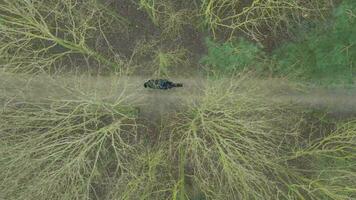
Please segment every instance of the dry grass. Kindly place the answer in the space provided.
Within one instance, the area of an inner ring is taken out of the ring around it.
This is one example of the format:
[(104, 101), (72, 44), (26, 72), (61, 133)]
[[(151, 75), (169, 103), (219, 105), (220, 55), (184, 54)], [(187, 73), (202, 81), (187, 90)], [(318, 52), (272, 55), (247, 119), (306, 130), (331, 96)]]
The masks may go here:
[[(242, 77), (232, 79), (211, 81), (200, 101), (189, 102), (189, 108), (177, 114), (174, 118), (169, 120), (167, 129), (170, 143), (170, 157), (175, 160), (178, 175), (176, 182), (180, 183), (176, 193), (183, 199), (187, 197), (198, 196), (204, 196), (209, 199), (348, 199), (354, 190), (348, 185), (355, 185), (353, 180), (355, 163), (351, 161), (354, 157), (355, 137), (353, 130), (354, 122), (350, 122), (346, 129), (342, 129), (325, 138), (321, 136), (308, 147), (303, 146), (306, 139), (302, 132), (308, 131), (300, 122), (304, 121), (304, 116), (292, 109), (292, 105), (275, 104), (268, 100), (251, 81), (246, 85)], [(334, 152), (342, 153), (331, 158), (333, 162), (346, 157), (350, 160), (347, 167), (338, 169), (339, 165), (332, 166), (328, 169), (312, 164), (319, 161), (321, 154), (328, 154)], [(335, 171), (333, 178), (334, 181), (328, 182), (321, 176), (326, 174), (325, 170)], [(286, 155), (299, 155), (297, 163), (305, 163), (300, 165), (290, 162), (297, 157)], [(311, 159), (307, 156), (309, 152), (320, 153)], [(324, 147), (318, 151), (314, 149)], [(309, 176), (307, 172), (314, 175)]]
[[(303, 126), (310, 123), (307, 118), (288, 103), (273, 103), (262, 85), (245, 74), (222, 79), (204, 80), (204, 87), (186, 88), (191, 92), (167, 91), (133, 91), (124, 93), (128, 90), (137, 90), (132, 86), (125, 87), (115, 85), (124, 82), (113, 81), (84, 77), (77, 77), (73, 80), (36, 76), (30, 82), (26, 82), (26, 76), (16, 79), (2, 76), (7, 86), (2, 90), (1, 97), (2, 106), (0, 114), (0, 143), (1, 197), (5, 199), (153, 199), (290, 199), (347, 199), (354, 194), (355, 162), (355, 122), (351, 121), (340, 125), (338, 129), (330, 134), (326, 132), (308, 137), (308, 129)], [(161, 126), (150, 122), (160, 109), (171, 109), (164, 113)], [(51, 88), (57, 84), (56, 92), (45, 88), (42, 80)], [(133, 102), (138, 93), (144, 98), (138, 102)], [(114, 88), (103, 92), (105, 85)], [(315, 132), (323, 130), (318, 126)], [(156, 132), (151, 131), (154, 124)], [(8, 84), (12, 82), (20, 84)]]
[[(248, 88), (240, 89), (244, 80), (242, 77), (233, 79), (211, 81), (201, 100), (192, 104), (187, 110), (177, 115), (172, 121), (170, 128), (171, 157), (177, 157), (177, 162), (185, 162), (178, 165), (183, 167), (181, 178), (189, 179), (191, 183), (209, 199), (254, 199), (284, 195), (274, 178), (280, 175), (278, 169), (282, 167), (276, 160), (285, 152), (283, 140), (296, 134), (295, 130), (281, 130), (273, 124), (282, 119), (282, 110), (266, 102), (263, 97), (254, 94), (254, 88), (251, 84)], [(183, 182), (181, 190), (185, 190)]]
[[(141, 77), (98, 77), (74, 75), (59, 78), (52, 76), (32, 76), (8, 73), (0, 76), (0, 199), (116, 199), (120, 200), (153, 199), (195, 200), (200, 199), (289, 199), (316, 200), (323, 199), (346, 200), (355, 198), (356, 178), (355, 170), (356, 132), (355, 120), (340, 124), (334, 132), (324, 132), (327, 128), (316, 129), (323, 134), (314, 135), (304, 126), (307, 114), (288, 102), (273, 102), (270, 98), (270, 93), (258, 84), (250, 75), (240, 74), (198, 81), (184, 80), (182, 90), (159, 91), (143, 90)], [(331, 1), (255, 0), (243, 4), (241, 0), (214, 0), (194, 1), (195, 7), (184, 9), (167, 0), (138, 0), (138, 5), (162, 31), (162, 39), (158, 41), (140, 43), (132, 51), (131, 57), (124, 61), (111, 45), (106, 35), (107, 31), (116, 30), (113, 24), (126, 28), (129, 22), (99, 1), (69, 0), (0, 0), (0, 67), (7, 72), (39, 72), (57, 70), (67, 63), (76, 64), (73, 58), (84, 57), (88, 63), (92, 60), (120, 71), (122, 66), (151, 65), (154, 77), (170, 76), (171, 66), (186, 65), (188, 51), (176, 45), (162, 45), (163, 41), (178, 38), (192, 18), (197, 17), (196, 7), (215, 36), (218, 31), (227, 30), (231, 35), (240, 30), (259, 41), (265, 28), (272, 31), (292, 23), (298, 23), (306, 18), (320, 17)], [(105, 52), (100, 51), (96, 45), (99, 36), (104, 42)]]
[[(65, 86), (56, 92), (69, 95), (58, 98), (51, 98), (53, 91), (41, 90), (36, 99), (29, 98), (34, 91), (22, 88), (23, 84), (12, 85), (14, 90), (23, 92), (23, 96), (13, 96), (8, 93), (2, 93), (0, 100), (2, 105), (0, 113), (0, 168), (2, 172), (0, 176), (0, 182), (1, 198), (8, 199), (103, 199), (110, 189), (110, 185), (114, 184), (115, 177), (119, 177), (128, 172), (128, 167), (133, 160), (132, 155), (136, 154), (138, 141), (137, 131), (138, 127), (136, 121), (138, 113), (136, 109), (125, 101), (126, 96), (119, 96), (113, 101), (106, 101), (79, 91), (73, 85), (65, 90)], [(43, 79), (50, 85), (59, 82), (49, 79)], [(36, 85), (37, 81), (28, 82), (29, 88)], [(48, 92), (50, 96), (46, 98), (43, 92)]]
[(186, 65), (188, 62), (187, 55), (188, 57), (188, 52), (186, 49), (182, 48), (177, 48), (177, 49), (169, 51), (160, 50), (156, 50), (153, 62), (156, 69), (155, 70), (154, 75), (157, 77), (169, 77), (170, 71), (174, 68), (179, 68), (179, 65)]
[(286, 158), (290, 161), (299, 162), (303, 160), (310, 160), (312, 164), (310, 169), (300, 168), (296, 168), (295, 170), (302, 174), (305, 173), (313, 173), (313, 176), (308, 179), (305, 178), (308, 184), (296, 186), (308, 191), (310, 188), (314, 188), (314, 193), (321, 195), (319, 196), (313, 196), (314, 199), (344, 199), (346, 200), (356, 198), (356, 192), (355, 188), (356, 184), (356, 162), (355, 164), (356, 156), (356, 123), (353, 119), (348, 121), (338, 124), (335, 131), (328, 135), (309, 140), (304, 148), (298, 149), (290, 156)]
[[(98, 36), (106, 38), (104, 31), (109, 26), (113, 25), (115, 20), (111, 14), (106, 15), (105, 7), (101, 6), (94, 0), (90, 0), (85, 3), (78, 1), (65, 0), (57, 1), (49, 1), (37, 0), (33, 1), (5, 0), (0, 3), (0, 31), (1, 35), (0, 40), (0, 53), (2, 62), (1, 67), (8, 70), (26, 72), (47, 71), (57, 65), (63, 66), (62, 61), (80, 55), (86, 58), (92, 58), (98, 62), (117, 69), (121, 66), (120, 60), (114, 60), (117, 56), (111, 51), (111, 58), (100, 52), (96, 51), (92, 44)], [(108, 46), (110, 47), (109, 41), (105, 40)]]
[(289, 24), (297, 24), (306, 19), (312, 19), (318, 17), (322, 17), (324, 12), (332, 6), (332, 1), (328, 0), (296, 1), (298, 0), (252, 0), (248, 1), (234, 0), (205, 0), (201, 5), (201, 10), (200, 12), (204, 19), (206, 24), (211, 30), (215, 37), (218, 31), (226, 30), (232, 38), (237, 31), (241, 31), (248, 35), (255, 40), (259, 40), (263, 38), (264, 30), (275, 31), (287, 31), (284, 29), (278, 29), (282, 26), (287, 28)]

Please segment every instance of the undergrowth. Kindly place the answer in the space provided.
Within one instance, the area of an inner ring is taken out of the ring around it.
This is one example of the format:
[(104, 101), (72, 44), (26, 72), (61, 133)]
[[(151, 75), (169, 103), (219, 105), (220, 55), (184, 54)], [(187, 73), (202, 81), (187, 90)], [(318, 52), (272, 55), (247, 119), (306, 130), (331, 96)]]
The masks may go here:
[(356, 48), (355, 44), (356, 40), (356, 14), (356, 3), (353, 1), (349, 1), (345, 0), (334, 12), (334, 20), (326, 22), (307, 33), (300, 32), (301, 37), (297, 41), (288, 43), (277, 49), (273, 54), (273, 60), (277, 63), (275, 71), (279, 73), (304, 80), (311, 80), (316, 82), (329, 84), (338, 83), (353, 83), (355, 75), (355, 66)]
[(307, 31), (299, 30), (295, 32), (296, 41), (287, 41), (282, 45), (270, 53), (266, 52), (256, 43), (242, 39), (237, 41), (220, 43), (207, 39), (206, 44), (209, 52), (201, 59), (201, 63), (213, 70), (221, 71), (225, 72), (249, 70), (256, 71), (263, 75), (271, 75), (281, 77), (287, 77), (294, 80), (303, 81), (325, 85), (341, 84), (345, 85), (354, 83), (355, 77), (355, 66), (356, 48), (355, 44), (356, 26), (356, 4), (352, 1), (344, 1), (334, 12), (334, 19), (330, 22), (320, 23), (313, 28), (309, 28)]
[(205, 41), (208, 49), (207, 55), (203, 56), (200, 62), (208, 67), (212, 70), (216, 70), (225, 73), (230, 73), (234, 71), (243, 71), (244, 69), (253, 67), (254, 68), (259, 64), (259, 60), (263, 59), (263, 52), (261, 47), (241, 37), (238, 41), (231, 42), (227, 42), (222, 44), (215, 42), (208, 38), (207, 37)]

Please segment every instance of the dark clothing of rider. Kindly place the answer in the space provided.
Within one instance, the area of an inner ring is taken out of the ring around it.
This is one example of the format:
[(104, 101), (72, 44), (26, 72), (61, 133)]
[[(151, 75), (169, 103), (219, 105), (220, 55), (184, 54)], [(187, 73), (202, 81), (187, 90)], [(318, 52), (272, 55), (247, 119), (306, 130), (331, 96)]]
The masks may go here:
[(170, 89), (174, 87), (181, 87), (184, 85), (180, 83), (174, 83), (165, 79), (151, 79), (144, 83), (144, 87), (146, 88), (148, 87), (154, 89)]

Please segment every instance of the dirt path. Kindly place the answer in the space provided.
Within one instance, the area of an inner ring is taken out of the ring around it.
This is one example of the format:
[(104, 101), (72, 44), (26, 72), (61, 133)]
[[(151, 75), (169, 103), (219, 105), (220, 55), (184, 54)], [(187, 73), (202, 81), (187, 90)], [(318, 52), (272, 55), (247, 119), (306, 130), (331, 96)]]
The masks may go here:
[(99, 100), (103, 100), (111, 102), (121, 99), (140, 108), (141, 117), (152, 121), (156, 121), (163, 115), (174, 112), (178, 109), (185, 99), (198, 98), (203, 90), (203, 79), (188, 79), (184, 78), (170, 79), (175, 82), (183, 83), (184, 88), (176, 88), (169, 90), (157, 90), (144, 88), (143, 83), (150, 77), (120, 77), (112, 76), (108, 77), (78, 76), (69, 76), (52, 78), (44, 75), (40, 76), (34, 76), (18, 75), (14, 76), (10, 74), (0, 73), (0, 103), (5, 103), (10, 100), (23, 101), (30, 101), (39, 102), (49, 100), (67, 100), (86, 99), (94, 101)]
[[(5, 73), (0, 73), (0, 101), (5, 102), (14, 99), (20, 100), (41, 101), (48, 99), (66, 100), (83, 99), (83, 97), (94, 101), (99, 99), (101, 100), (114, 101), (118, 98), (122, 98), (126, 101), (140, 107), (143, 117), (147, 119), (154, 119), (167, 113), (175, 112), (186, 99), (194, 99), (199, 100), (204, 89), (204, 78), (175, 78), (170, 80), (177, 82), (181, 82), (185, 86), (182, 88), (176, 88), (169, 90), (155, 90), (144, 88), (143, 83), (150, 77), (118, 77), (112, 76), (108, 77), (78, 76), (69, 75), (64, 77), (51, 78), (43, 75), (37, 76), (13, 75)], [(336, 88), (332, 89), (312, 88), (304, 88), (301, 90), (287, 82), (279, 79), (257, 80), (257, 83), (263, 90), (268, 92), (271, 101), (297, 103), (309, 108), (322, 108), (327, 110), (332, 113), (345, 114), (356, 114), (356, 88), (348, 89)]]
[(304, 93), (300, 93), (284, 95), (277, 95), (271, 99), (278, 102), (289, 102), (299, 104), (306, 107), (313, 109), (322, 109), (326, 110), (331, 114), (339, 116), (356, 116), (356, 90), (352, 89), (346, 90), (348, 89), (322, 89), (311, 89)]

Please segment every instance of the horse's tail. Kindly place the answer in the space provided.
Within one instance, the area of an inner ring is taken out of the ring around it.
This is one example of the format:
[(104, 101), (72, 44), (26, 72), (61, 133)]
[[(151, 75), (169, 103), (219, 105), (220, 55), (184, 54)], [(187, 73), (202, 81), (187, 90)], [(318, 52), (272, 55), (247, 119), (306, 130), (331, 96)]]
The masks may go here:
[(183, 84), (181, 83), (174, 83), (173, 86), (176, 87), (183, 87)]

